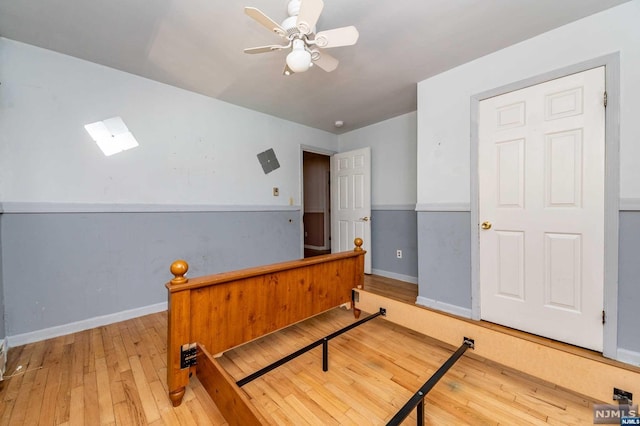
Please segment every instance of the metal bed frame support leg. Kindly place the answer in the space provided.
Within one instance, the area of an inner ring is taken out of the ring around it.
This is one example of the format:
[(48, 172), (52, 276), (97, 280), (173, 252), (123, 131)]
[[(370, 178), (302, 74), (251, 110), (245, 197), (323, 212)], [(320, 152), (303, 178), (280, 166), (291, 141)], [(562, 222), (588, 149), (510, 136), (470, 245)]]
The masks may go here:
[(323, 372), (327, 372), (328, 370), (328, 339), (325, 337), (322, 344), (323, 348)]
[(417, 426), (423, 426), (424, 424), (424, 399), (425, 398), (421, 399), (417, 406), (416, 410), (417, 422)]

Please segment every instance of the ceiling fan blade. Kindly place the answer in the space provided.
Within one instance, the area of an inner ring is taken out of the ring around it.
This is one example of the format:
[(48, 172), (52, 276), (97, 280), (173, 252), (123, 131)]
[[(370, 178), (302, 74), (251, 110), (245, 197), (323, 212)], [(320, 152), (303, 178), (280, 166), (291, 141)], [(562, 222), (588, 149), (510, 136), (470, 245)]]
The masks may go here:
[(283, 37), (286, 37), (286, 31), (277, 23), (263, 13), (263, 12), (256, 8), (252, 7), (245, 7), (245, 14), (252, 18), (259, 23), (274, 33)]
[(316, 45), (321, 48), (328, 48), (352, 45), (356, 43), (359, 37), (359, 31), (353, 26), (344, 27), (320, 32), (316, 34), (315, 39)]
[(298, 16), (296, 24), (299, 31), (303, 34), (308, 34), (312, 32), (316, 24), (323, 9), (324, 4), (322, 0), (301, 0), (300, 10)]
[(278, 45), (270, 45), (268, 46), (264, 46), (249, 48), (244, 49), (244, 53), (253, 54), (270, 52), (279, 50), (289, 47), (285, 45), (284, 46)]
[(337, 67), (339, 62), (336, 58), (322, 51), (319, 56), (313, 63), (325, 71), (328, 72), (334, 71)]

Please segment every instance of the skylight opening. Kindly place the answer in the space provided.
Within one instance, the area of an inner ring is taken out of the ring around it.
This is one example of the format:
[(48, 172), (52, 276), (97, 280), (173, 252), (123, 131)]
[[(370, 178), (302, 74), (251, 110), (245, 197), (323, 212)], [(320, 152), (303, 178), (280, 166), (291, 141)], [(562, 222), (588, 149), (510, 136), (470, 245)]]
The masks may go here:
[(123, 151), (139, 146), (137, 141), (120, 117), (115, 117), (85, 125), (85, 129), (103, 152), (105, 156), (110, 156)]

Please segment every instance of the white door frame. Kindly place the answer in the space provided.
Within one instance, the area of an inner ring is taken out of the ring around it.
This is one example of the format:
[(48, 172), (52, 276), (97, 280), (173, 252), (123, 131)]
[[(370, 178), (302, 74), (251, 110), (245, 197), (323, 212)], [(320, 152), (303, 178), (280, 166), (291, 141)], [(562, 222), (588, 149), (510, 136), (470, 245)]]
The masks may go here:
[(605, 65), (605, 85), (608, 96), (607, 107), (605, 113), (605, 216), (604, 309), (606, 313), (606, 321), (603, 328), (603, 355), (610, 358), (617, 359), (618, 267), (619, 206), (619, 127), (620, 107), (619, 100), (620, 90), (619, 86), (620, 64), (619, 52), (616, 52), (530, 78), (471, 96), (471, 149), (471, 198), (470, 202), (471, 212), (471, 266), (472, 318), (478, 320), (480, 319), (479, 213), (478, 151), (479, 103), (484, 99), (521, 89), (547, 81)]
[(337, 152), (316, 147), (300, 144), (299, 155), (299, 185), (300, 191), (299, 195), (300, 203), (300, 212), (299, 210), (300, 218), (299, 222), (300, 224), (300, 258), (304, 258), (304, 220), (303, 222), (304, 214), (304, 164), (303, 153), (308, 152), (325, 155), (329, 157), (333, 156)]

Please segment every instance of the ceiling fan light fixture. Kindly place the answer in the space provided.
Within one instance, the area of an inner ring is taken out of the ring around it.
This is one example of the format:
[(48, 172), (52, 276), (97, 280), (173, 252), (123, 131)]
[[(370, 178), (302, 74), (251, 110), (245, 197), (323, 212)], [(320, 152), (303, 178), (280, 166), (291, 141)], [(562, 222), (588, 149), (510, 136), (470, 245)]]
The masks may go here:
[(286, 67), (282, 74), (287, 75), (308, 71), (311, 66), (316, 66), (327, 72), (335, 71), (339, 61), (323, 51), (328, 48), (353, 45), (357, 42), (359, 34), (354, 26), (341, 27), (316, 33), (315, 27), (322, 12), (324, 5), (324, 0), (288, 0), (287, 12), (289, 16), (280, 25), (255, 7), (244, 7), (246, 14), (267, 29), (276, 33), (286, 40), (287, 44), (264, 46), (244, 49), (245, 53), (251, 54), (278, 51), (291, 48), (286, 58)]
[(293, 41), (293, 47), (291, 52), (287, 55), (286, 60), (287, 65), (293, 72), (297, 73), (304, 72), (308, 70), (311, 64), (311, 53), (307, 51), (302, 40), (297, 39)]

